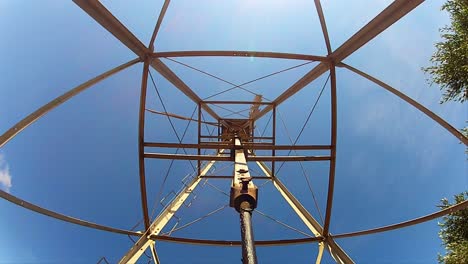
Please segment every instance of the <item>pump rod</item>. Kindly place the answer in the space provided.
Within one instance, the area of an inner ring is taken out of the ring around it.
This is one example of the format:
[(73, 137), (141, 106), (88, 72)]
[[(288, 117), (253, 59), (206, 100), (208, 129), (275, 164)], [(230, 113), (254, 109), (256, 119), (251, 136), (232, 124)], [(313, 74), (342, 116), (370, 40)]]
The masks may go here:
[(242, 264), (257, 264), (257, 259), (254, 241), (253, 226), (252, 228), (251, 215), (253, 210), (251, 204), (247, 201), (243, 201), (240, 206), (240, 217), (242, 244)]

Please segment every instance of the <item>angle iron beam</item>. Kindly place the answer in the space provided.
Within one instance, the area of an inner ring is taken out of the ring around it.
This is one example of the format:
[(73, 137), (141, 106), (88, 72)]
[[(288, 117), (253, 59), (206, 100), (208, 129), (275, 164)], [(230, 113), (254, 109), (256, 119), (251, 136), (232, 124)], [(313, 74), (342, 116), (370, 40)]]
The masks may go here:
[[(232, 180), (233, 176), (231, 174), (230, 176), (224, 175), (212, 175), (208, 176), (202, 176), (202, 178), (213, 179), (228, 179)], [(271, 180), (271, 177), (263, 176), (250, 176), (250, 178), (255, 179)]]
[(371, 40), (411, 11), (424, 1), (422, 0), (395, 0), (373, 19), (350, 38), (332, 53), (330, 56), (336, 63), (340, 62)]
[(149, 59), (145, 59), (144, 64), (142, 78), (140, 98), (139, 120), (138, 133), (138, 146), (139, 168), (139, 174), (140, 192), (142, 208), (143, 215), (143, 219), (145, 230), (149, 228), (150, 223), (149, 216), (147, 201), (146, 184), (145, 169), (144, 150), (144, 143), (145, 121), (146, 95), (147, 93), (147, 85), (149, 69)]
[[(75, 3), (112, 34), (126, 46), (141, 58), (150, 57), (151, 51), (142, 43), (114, 16), (97, 0), (74, 0)], [(187, 96), (196, 103), (200, 102), (202, 100), (191, 89), (166, 66), (156, 58), (151, 61), (151, 66), (172, 83), (177, 88), (183, 92)], [(216, 119), (220, 118), (215, 112), (206, 106), (205, 110)]]
[(230, 156), (220, 156), (204, 155), (200, 155), (178, 154), (157, 153), (153, 153), (145, 152), (144, 155), (145, 158), (162, 159), (186, 160), (194, 160), (207, 161), (211, 160), (220, 161), (233, 161), (233, 158)]
[(120, 229), (102, 225), (91, 222), (73, 217), (62, 214), (39, 206), (19, 198), (4, 191), (0, 189), (0, 197), (14, 204), (35, 212), (40, 214), (60, 220), (66, 222), (98, 230), (114, 233), (125, 235), (136, 236), (141, 236), (141, 233), (133, 231)]
[(150, 41), (149, 48), (152, 52), (154, 49), (154, 43), (158, 33), (164, 17), (169, 5), (170, 1), (171, 0), (165, 0), (159, 15)]
[[(340, 62), (364, 45), (402, 17), (408, 13), (420, 4), (423, 0), (396, 0), (386, 8), (367, 24), (332, 53), (329, 56), (336, 64)], [(310, 71), (302, 78), (280, 95), (273, 101), (277, 106), (299, 91), (307, 85), (316, 79), (328, 70), (329, 66), (326, 65), (328, 61), (323, 61)], [(272, 106), (267, 106), (252, 118), (256, 120), (272, 110)]]
[(121, 42), (141, 58), (145, 57), (145, 53), (146, 54), (150, 53), (149, 49), (134, 35), (110, 12), (97, 0), (73, 0), (76, 4), (103, 27), (113, 35)]
[[(0, 198), (31, 211), (66, 222), (94, 229), (118, 234), (136, 236), (142, 236), (141, 232), (120, 229), (94, 223), (84, 220), (64, 215), (47, 209), (19, 198), (4, 191), (0, 190)], [(419, 224), (425, 222), (468, 208), (468, 200), (445, 209), (432, 213), (428, 215), (399, 223), (377, 228), (361, 231), (332, 235), (330, 238), (338, 239), (384, 232)], [(170, 242), (202, 245), (235, 246), (239, 246), (241, 241), (208, 240), (204, 240), (185, 238), (151, 235), (150, 239)], [(323, 241), (323, 237), (319, 237), (296, 239), (257, 241), (256, 240), (257, 246), (278, 246), (309, 243)]]
[(330, 70), (331, 102), (331, 145), (332, 147), (330, 152), (331, 156), (329, 167), (329, 178), (327, 196), (326, 210), (323, 229), (323, 234), (326, 238), (329, 234), (329, 229), (331, 217), (333, 201), (334, 188), (336, 165), (336, 154), (337, 132), (337, 105), (336, 82), (336, 70), (334, 65), (330, 65)]
[(257, 143), (243, 143), (244, 148), (250, 149), (253, 150), (330, 150), (332, 146), (328, 145), (261, 145)]
[(185, 187), (172, 201), (156, 218), (151, 225), (128, 252), (118, 263), (137, 263), (139, 258), (151, 244), (153, 242), (150, 237), (154, 235), (158, 235), (194, 190), (201, 181), (203, 179), (200, 177), (206, 175), (216, 161), (212, 160), (205, 165), (200, 174), (196, 177), (188, 184)]
[(306, 161), (326, 161), (330, 160), (331, 156), (250, 156), (246, 159), (249, 161), (261, 161), (265, 162), (269, 161), (273, 162), (274, 161), (285, 162)]
[[(190, 121), (198, 122), (199, 120), (183, 116), (171, 113), (166, 112), (162, 112), (147, 108), (145, 110), (149, 112), (154, 114), (163, 115), (179, 119), (183, 120)], [(202, 121), (200, 122), (206, 124), (210, 125), (217, 126), (218, 124), (214, 122), (210, 122)]]
[[(187, 160), (203, 160), (208, 161), (212, 160), (221, 161), (234, 161), (233, 157), (229, 156), (223, 156), (201, 155), (179, 154), (157, 153), (145, 152), (144, 155), (145, 158), (164, 159)], [(246, 161), (278, 161), (282, 162), (282, 161), (286, 162), (305, 161), (326, 161), (330, 160), (330, 156), (249, 156)]]
[[(244, 139), (249, 139), (249, 140), (253, 139), (266, 140), (271, 140), (274, 138), (272, 137), (262, 137), (254, 136), (252, 137), (244, 137)], [(221, 138), (221, 139), (225, 137), (225, 136), (222, 135), (218, 136), (211, 136), (203, 135), (199, 137), (204, 138), (212, 138), (216, 139)], [(227, 123), (226, 125), (228, 125)]]
[[(195, 245), (210, 246), (226, 246), (230, 247), (235, 246), (240, 246), (242, 241), (212, 240), (199, 239), (187, 238), (176, 237), (161, 235), (152, 235), (150, 238), (153, 240), (158, 241), (171, 242), (175, 243)], [(322, 241), (324, 239), (321, 237), (310, 237), (308, 238), (289, 239), (273, 240), (255, 240), (256, 246), (282, 246), (302, 244), (314, 243)]]
[(149, 147), (170, 148), (192, 148), (211, 149), (231, 148), (234, 144), (225, 144), (216, 142), (212, 144), (204, 143), (199, 144), (181, 143), (172, 143), (152, 142), (146, 142), (145, 141), (144, 146)]
[(208, 104), (237, 104), (260, 105), (269, 105), (273, 104), (272, 102), (268, 102), (262, 101), (261, 102), (257, 101), (221, 101), (207, 100), (209, 101), (204, 101), (201, 103)]
[(327, 53), (330, 54), (332, 53), (331, 45), (330, 42), (328, 32), (324, 15), (323, 10), (321, 5), (320, 0), (314, 0), (315, 5), (316, 9), (320, 22), (323, 35), (327, 50)]
[(461, 203), (454, 205), (450, 207), (433, 213), (406, 221), (398, 223), (376, 228), (365, 230), (347, 233), (332, 235), (332, 237), (336, 239), (352, 237), (366, 235), (378, 233), (385, 232), (406, 227), (423, 223), (443, 216), (449, 214), (453, 213), (460, 210), (467, 209), (468, 207), (468, 200)]
[(157, 52), (153, 53), (152, 57), (156, 58), (167, 57), (226, 57), (260, 57), (267, 58), (288, 59), (295, 60), (318, 61), (326, 61), (330, 60), (327, 57), (321, 56), (302, 54), (283, 53), (273, 52), (246, 51), (234, 51), (179, 51)]
[[(64, 215), (54, 211), (49, 210), (19, 198), (4, 191), (0, 190), (0, 198), (31, 211), (66, 222), (94, 229), (119, 234), (137, 236), (141, 236), (142, 233), (134, 231), (120, 229), (93, 223), (88, 221)], [(468, 208), (468, 200), (445, 209), (424, 216), (399, 223), (377, 228), (355, 232), (332, 235), (333, 238), (338, 239), (357, 236), (367, 235), (377, 233), (384, 232), (419, 224), (425, 222)], [(201, 240), (175, 237), (157, 236), (151, 236), (151, 240), (158, 240), (172, 242), (205, 245), (236, 246), (240, 245), (240, 241), (231, 241)], [(256, 241), (258, 246), (270, 246), (307, 243), (322, 241), (324, 237), (317, 237), (313, 238), (282, 240)]]
[(52, 110), (93, 85), (141, 61), (137, 58), (132, 60), (91, 79), (84, 83), (79, 85), (44, 105), (17, 123), (0, 136), (0, 148), (2, 147), (19, 133), (27, 127)]
[(423, 113), (443, 127), (449, 132), (466, 145), (468, 145), (468, 138), (463, 135), (462, 133), (452, 126), (446, 121), (425, 107), (403, 93), (399, 91), (391, 86), (349, 65), (344, 63), (337, 64), (337, 66), (346, 68), (347, 69), (373, 82), (378, 85), (397, 96), (401, 99), (408, 103)]

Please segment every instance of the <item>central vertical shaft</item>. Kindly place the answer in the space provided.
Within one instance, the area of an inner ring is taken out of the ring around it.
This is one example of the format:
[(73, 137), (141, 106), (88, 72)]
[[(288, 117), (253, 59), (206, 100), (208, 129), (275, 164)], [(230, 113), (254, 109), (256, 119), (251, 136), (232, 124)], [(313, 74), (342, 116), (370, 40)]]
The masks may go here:
[(240, 221), (241, 225), (242, 247), (242, 262), (245, 264), (257, 264), (257, 259), (254, 240), (251, 218), (252, 209), (250, 203), (245, 201), (240, 204)]
[(245, 154), (243, 149), (241, 140), (236, 137), (234, 147), (232, 151), (235, 159), (234, 172), (230, 196), (230, 206), (235, 208), (240, 214), (241, 237), (242, 247), (242, 262), (245, 264), (257, 264), (257, 259), (255, 249), (255, 243), (251, 221), (252, 211), (256, 208), (257, 202), (258, 188), (253, 183), (249, 172)]

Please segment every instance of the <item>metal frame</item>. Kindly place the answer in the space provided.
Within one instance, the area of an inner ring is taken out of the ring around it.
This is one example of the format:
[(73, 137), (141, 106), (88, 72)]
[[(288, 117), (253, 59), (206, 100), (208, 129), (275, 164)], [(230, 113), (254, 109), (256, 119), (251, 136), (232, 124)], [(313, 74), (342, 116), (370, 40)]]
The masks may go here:
[[(0, 198), (31, 211), (62, 221), (81, 226), (112, 233), (140, 237), (143, 233), (141, 232), (121, 229), (94, 223), (92, 222), (65, 215), (45, 208), (19, 198), (0, 189)], [(443, 210), (437, 211), (422, 217), (416, 218), (402, 222), (372, 229), (334, 235), (331, 237), (338, 238), (343, 238), (385, 232), (418, 224), (432, 220), (454, 212), (468, 208), (468, 201), (452, 206)], [(153, 240), (190, 244), (202, 245), (233, 246), (240, 245), (240, 241), (210, 240), (192, 239), (175, 237), (161, 236), (153, 236), (149, 237)], [(316, 242), (323, 240), (320, 236), (315, 238), (291, 239), (260, 241), (256, 241), (258, 246), (280, 246), (294, 244), (300, 244)]]
[[(148, 71), (151, 66), (195, 103), (199, 105), (199, 111), (204, 110), (220, 123), (218, 114), (159, 59), (165, 57), (198, 57), (211, 56), (234, 57), (258, 57), (284, 59), (318, 61), (318, 65), (287, 89), (271, 103), (264, 103), (267, 107), (250, 117), (253, 121), (257, 120), (326, 72), (330, 70), (331, 82), (331, 145), (312, 146), (283, 146), (275, 145), (275, 136), (271, 137), (273, 144), (255, 143), (245, 143), (244, 147), (250, 151), (261, 150), (272, 150), (272, 157), (248, 157), (252, 161), (256, 161), (284, 198), (316, 237), (303, 239), (264, 241), (256, 241), (257, 246), (280, 245), (319, 242), (319, 252), (315, 263), (320, 263), (324, 248), (328, 249), (335, 260), (339, 263), (353, 263), (351, 259), (336, 243), (334, 239), (379, 233), (418, 224), (468, 207), (468, 201), (458, 204), (446, 209), (415, 219), (387, 226), (367, 230), (335, 235), (331, 235), (329, 231), (335, 178), (337, 132), (336, 72), (335, 66), (345, 68), (375, 83), (399, 97), (431, 118), (468, 146), (468, 139), (444, 120), (414, 100), (385, 83), (357, 69), (342, 62), (346, 58), (419, 5), (423, 0), (396, 0), (338, 48), (332, 51), (327, 30), (324, 14), (319, 0), (314, 0), (321, 25), (328, 56), (256, 51), (182, 51), (154, 52), (155, 41), (170, 1), (165, 0), (148, 47), (141, 42), (97, 0), (74, 0), (74, 2), (139, 57), (85, 82), (53, 100), (29, 115), (13, 126), (0, 136), (0, 148), (24, 129), (47, 113), (76, 95), (102, 80), (139, 62), (143, 62), (139, 118), (139, 134), (138, 139), (141, 201), (146, 232), (142, 233), (114, 228), (71, 217), (40, 207), (0, 190), (0, 197), (25, 208), (63, 221), (104, 231), (141, 237), (121, 262), (136, 261), (146, 248), (151, 247), (153, 258), (159, 263), (154, 244), (155, 240), (203, 245), (234, 246), (240, 245), (240, 241), (202, 240), (198, 239), (170, 237), (157, 235), (201, 180), (216, 160), (224, 160), (223, 156), (203, 156), (199, 153), (202, 148), (226, 149), (228, 145), (220, 143), (202, 143), (199, 136), (199, 144), (153, 143), (144, 141), (144, 127)], [(329, 179), (325, 221), (323, 228), (274, 175), (274, 161), (283, 161), (314, 160), (318, 158), (309, 156), (287, 157), (275, 156), (275, 149), (330, 150), (330, 156), (319, 157), (318, 160), (330, 160)], [(202, 159), (211, 160), (199, 174), (150, 225), (147, 206), (144, 159), (157, 156), (174, 159), (180, 157), (184, 159), (192, 158), (198, 160), (200, 165)], [(177, 147), (198, 148), (198, 155), (166, 155), (144, 152), (145, 147)], [(273, 173), (262, 161), (272, 161)], [(247, 103), (245, 102), (227, 102), (231, 103)], [(202, 121), (198, 118), (199, 127)]]

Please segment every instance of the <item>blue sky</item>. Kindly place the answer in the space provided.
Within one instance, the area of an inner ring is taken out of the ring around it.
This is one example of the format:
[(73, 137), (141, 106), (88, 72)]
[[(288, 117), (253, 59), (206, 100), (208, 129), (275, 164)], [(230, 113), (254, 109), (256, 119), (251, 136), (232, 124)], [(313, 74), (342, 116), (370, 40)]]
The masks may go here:
[[(138, 108), (142, 65), (138, 64), (101, 82), (51, 112), (21, 133), (0, 150), (0, 187), (19, 197), (58, 212), (102, 224), (129, 229), (141, 218), (138, 173), (137, 142)], [(395, 223), (433, 212), (439, 200), (468, 189), (467, 166), (464, 148), (454, 137), (427, 117), (383, 89), (344, 69), (338, 69), (338, 143), (335, 194), (331, 232), (337, 234)], [(77, 85), (136, 56), (71, 1), (0, 1), (0, 59), (0, 134), (34, 110)], [(181, 50), (256, 50), (324, 55), (326, 51), (313, 1), (198, 1), (171, 1), (155, 46), (158, 51)], [(430, 109), (458, 128), (464, 127), (468, 116), (467, 106), (457, 103), (439, 104), (440, 92), (436, 86), (430, 88), (420, 68), (428, 65), (434, 42), (440, 40), (438, 29), (449, 22), (448, 16), (438, 10), (444, 1), (427, 1), (345, 60), (349, 64), (365, 71), (400, 90)], [(0, 263), (94, 263), (103, 256), (115, 263), (132, 244), (127, 237), (72, 225), (36, 214), (2, 200), (0, 204)], [(381, 234), (337, 240), (357, 263), (435, 263), (437, 254), (443, 251), (438, 235), (437, 221)], [(392, 1), (322, 1), (333, 50), (350, 37)], [(235, 83), (242, 83), (273, 72), (303, 63), (299, 61), (241, 58), (181, 58), (177, 59)], [(102, 1), (105, 6), (144, 43), (148, 43), (163, 1), (126, 1)], [(288, 132), (294, 139), (326, 80), (326, 73), (280, 106), (279, 111), (288, 130), (278, 121), (278, 143), (289, 144)], [(158, 250), (162, 263), (239, 263), (240, 248), (215, 248), (159, 243)], [(174, 236), (216, 239), (239, 239), (238, 219), (234, 210), (228, 207), (204, 221), (174, 233)], [(330, 97), (328, 84), (299, 143), (304, 144), (328, 144), (330, 129)], [(197, 192), (197, 197), (189, 208), (183, 207), (178, 215), (180, 226), (228, 203), (228, 198), (207, 184)], [(270, 183), (260, 187), (259, 210), (302, 230), (308, 230), (281, 199)], [(316, 244), (257, 249), (261, 263), (306, 262), (316, 258)], [(271, 100), (317, 64), (313, 63), (245, 86)], [(203, 98), (230, 86), (164, 59), (162, 60)], [(315, 217), (320, 218), (298, 164), (286, 164), (279, 176)], [(169, 112), (190, 116), (195, 106), (160, 75), (151, 71)], [(303, 237), (255, 213), (254, 228), (257, 240)], [(325, 208), (327, 184), (327, 162), (304, 164), (323, 213)], [(148, 204), (154, 205), (169, 161), (147, 161)], [(146, 141), (177, 141), (164, 117), (147, 114)], [(180, 180), (192, 170), (186, 161), (177, 161), (161, 195), (171, 198), (171, 191), (180, 189)], [(147, 103), (152, 109), (163, 110), (150, 83)], [(238, 89), (217, 99), (240, 98), (250, 100), (253, 96)], [(185, 142), (196, 141), (196, 125), (189, 126)], [(224, 191), (229, 191), (229, 181), (208, 181)], [(177, 131), (181, 134), (187, 122), (174, 120)], [(331, 258), (326, 254), (323, 263), (331, 263)]]

